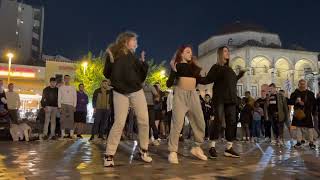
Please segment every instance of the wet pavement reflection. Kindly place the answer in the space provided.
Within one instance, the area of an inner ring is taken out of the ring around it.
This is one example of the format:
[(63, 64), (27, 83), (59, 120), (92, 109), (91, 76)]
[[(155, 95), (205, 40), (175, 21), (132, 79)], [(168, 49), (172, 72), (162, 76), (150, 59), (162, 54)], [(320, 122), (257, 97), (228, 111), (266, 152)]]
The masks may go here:
[[(241, 158), (233, 159), (223, 157), (224, 143), (218, 143), (217, 146), (219, 156), (216, 160), (199, 161), (190, 156), (189, 152), (190, 142), (181, 143), (179, 155), (180, 165), (172, 165), (167, 163), (167, 146), (164, 140), (159, 147), (150, 146), (150, 153), (154, 160), (152, 164), (146, 164), (136, 159), (135, 152), (138, 146), (137, 141), (122, 141), (119, 147), (115, 159), (116, 167), (112, 168), (103, 168), (103, 155), (106, 145), (102, 142), (88, 142), (87, 138), (80, 140), (49, 141), (43, 142), (38, 141), (30, 142), (0, 142), (0, 180), (45, 179), (95, 180), (102, 179), (164, 179), (168, 180), (191, 179), (270, 179), (320, 179), (320, 165), (319, 150), (310, 150), (307, 145), (302, 149), (297, 150), (292, 147), (293, 143), (288, 141), (285, 147), (280, 148), (263, 142), (258, 144), (241, 142), (235, 142), (235, 149), (241, 153)], [(207, 150), (206, 143), (202, 147)]]

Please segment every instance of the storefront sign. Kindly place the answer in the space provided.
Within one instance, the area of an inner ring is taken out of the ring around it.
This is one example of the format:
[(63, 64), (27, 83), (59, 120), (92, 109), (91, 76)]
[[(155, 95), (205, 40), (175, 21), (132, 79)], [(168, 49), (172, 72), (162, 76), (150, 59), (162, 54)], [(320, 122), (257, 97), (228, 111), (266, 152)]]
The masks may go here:
[[(13, 77), (19, 77), (34, 78), (36, 76), (35, 71), (34, 69), (21, 67), (15, 67), (11, 68), (10, 76)], [(3, 67), (0, 67), (0, 76), (8, 76), (9, 72), (8, 74), (8, 69), (9, 68), (1, 66)]]

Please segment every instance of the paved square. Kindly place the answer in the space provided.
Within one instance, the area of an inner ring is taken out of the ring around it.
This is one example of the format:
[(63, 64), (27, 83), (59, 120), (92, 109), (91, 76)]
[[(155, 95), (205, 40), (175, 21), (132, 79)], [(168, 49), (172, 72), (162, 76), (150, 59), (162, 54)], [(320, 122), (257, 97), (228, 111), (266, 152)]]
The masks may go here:
[[(219, 156), (216, 160), (209, 160), (205, 162), (197, 160), (190, 156), (189, 149), (191, 143), (187, 142), (180, 144), (179, 160), (180, 160), (180, 165), (172, 165), (167, 162), (167, 146), (165, 141), (158, 147), (150, 146), (150, 153), (154, 160), (152, 164), (146, 164), (136, 159), (134, 153), (137, 147), (137, 141), (125, 141), (120, 144), (115, 159), (116, 167), (112, 168), (104, 168), (102, 160), (105, 146), (102, 142), (88, 142), (88, 138), (81, 140), (48, 141), (42, 142), (38, 141), (30, 142), (0, 142), (0, 180), (7, 179), (13, 180), (28, 179), (43, 179), (47, 180), (52, 179), (88, 180), (111, 179), (170, 179), (174, 180), (187, 179), (255, 179), (320, 179), (320, 165), (319, 150), (310, 151), (308, 145), (300, 150), (296, 150), (292, 147), (292, 143), (288, 141), (285, 147), (281, 148), (264, 143), (257, 144), (241, 142), (235, 143), (235, 149), (240, 152), (242, 158), (234, 159), (223, 157), (223, 143), (218, 143), (217, 145)], [(203, 147), (207, 152), (206, 143)]]

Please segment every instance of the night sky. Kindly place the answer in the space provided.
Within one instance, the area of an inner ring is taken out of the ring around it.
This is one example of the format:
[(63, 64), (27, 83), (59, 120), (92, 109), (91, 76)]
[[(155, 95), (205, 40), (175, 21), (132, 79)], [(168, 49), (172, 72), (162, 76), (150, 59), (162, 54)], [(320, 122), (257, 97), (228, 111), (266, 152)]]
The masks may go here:
[(288, 46), (291, 44), (297, 44), (311, 51), (320, 51), (319, 45), (320, 41), (320, 0), (314, 0), (223, 0), (122, 0), (46, 0), (45, 6), (44, 53), (52, 55), (59, 54), (69, 58), (76, 59), (86, 54), (88, 49), (95, 54), (97, 54), (116, 38), (117, 34), (126, 30), (131, 30), (139, 34), (139, 50), (144, 49), (147, 53), (147, 58), (153, 58), (157, 61), (168, 60), (180, 44), (191, 43), (196, 51), (199, 44), (216, 33), (224, 26), (239, 21), (252, 23), (260, 25), (264, 27), (269, 31), (279, 34), (284, 46)]

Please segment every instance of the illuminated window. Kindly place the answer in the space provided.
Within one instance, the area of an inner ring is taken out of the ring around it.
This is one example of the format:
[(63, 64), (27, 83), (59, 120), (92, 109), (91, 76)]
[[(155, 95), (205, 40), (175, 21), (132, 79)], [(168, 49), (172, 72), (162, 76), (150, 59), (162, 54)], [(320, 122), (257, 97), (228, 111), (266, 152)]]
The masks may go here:
[(257, 93), (258, 91), (257, 86), (253, 85), (252, 87), (251, 85), (251, 94), (253, 97), (257, 97)]

